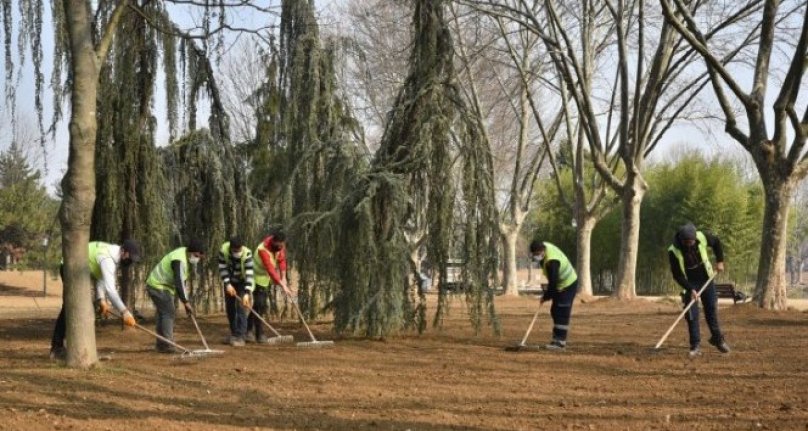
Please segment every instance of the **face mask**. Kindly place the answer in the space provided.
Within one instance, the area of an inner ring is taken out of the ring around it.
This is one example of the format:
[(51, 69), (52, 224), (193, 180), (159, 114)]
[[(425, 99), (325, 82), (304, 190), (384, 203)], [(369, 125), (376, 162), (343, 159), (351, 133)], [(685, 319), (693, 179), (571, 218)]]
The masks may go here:
[(277, 245), (273, 244), (270, 248), (271, 251), (276, 252), (280, 251), (282, 247), (279, 245)]
[(130, 258), (126, 258), (121, 260), (121, 265), (125, 267), (127, 267), (131, 265), (132, 264), (132, 260)]
[(200, 259), (198, 256), (190, 256), (188, 259), (189, 263), (192, 265), (196, 265), (199, 263)]
[(533, 262), (534, 262), (538, 263), (542, 261), (544, 257), (544, 255), (543, 253), (539, 255), (533, 255), (532, 258)]
[(231, 256), (235, 259), (240, 259), (242, 255), (242, 253), (240, 252), (236, 253), (232, 253)]

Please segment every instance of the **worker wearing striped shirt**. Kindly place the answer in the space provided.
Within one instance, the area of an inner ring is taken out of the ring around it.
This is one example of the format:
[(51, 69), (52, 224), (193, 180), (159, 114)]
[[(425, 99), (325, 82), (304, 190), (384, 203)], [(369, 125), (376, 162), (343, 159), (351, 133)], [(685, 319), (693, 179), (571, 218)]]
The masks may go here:
[(251, 295), (255, 287), (253, 256), (250, 249), (243, 246), (243, 241), (238, 237), (233, 237), (221, 246), (218, 258), (219, 273), (224, 287), (226, 310), (231, 334), (228, 340), (229, 344), (237, 347), (244, 346), (247, 327), (248, 311), (251, 306)]

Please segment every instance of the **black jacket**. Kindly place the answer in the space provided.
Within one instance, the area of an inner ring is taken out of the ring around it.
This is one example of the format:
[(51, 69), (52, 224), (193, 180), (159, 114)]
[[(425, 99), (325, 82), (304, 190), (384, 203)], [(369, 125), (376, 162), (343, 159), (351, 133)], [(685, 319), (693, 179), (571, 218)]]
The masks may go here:
[[(681, 242), (679, 232), (674, 237), (673, 246), (681, 250), (684, 258), (685, 268), (685, 274), (682, 273), (678, 260), (672, 251), (668, 251), (671, 271), (674, 279), (686, 290), (699, 289), (709, 278), (699, 252), (699, 243), (698, 238), (692, 247), (686, 247)], [(712, 248), (716, 258), (716, 262), (724, 262), (723, 249), (719, 238), (708, 233), (703, 232), (706, 238), (708, 247)]]

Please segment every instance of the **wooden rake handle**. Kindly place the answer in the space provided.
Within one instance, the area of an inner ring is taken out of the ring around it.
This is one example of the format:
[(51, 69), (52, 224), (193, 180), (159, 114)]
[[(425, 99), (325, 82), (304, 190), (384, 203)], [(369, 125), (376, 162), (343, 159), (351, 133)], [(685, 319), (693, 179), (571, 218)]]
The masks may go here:
[(655, 349), (659, 349), (664, 342), (679, 322), (696, 302), (700, 296), (713, 280), (716, 277), (717, 273), (714, 273), (697, 292), (697, 299), (691, 299), (690, 303), (687, 305), (674, 322), (654, 347)]
[(245, 306), (242, 302), (242, 307), (246, 308), (247, 309), (267, 327), (276, 336), (280, 337), (282, 335), (271, 325), (251, 307)]
[(189, 315), (204, 346), (207, 351), (211, 350), (203, 334), (202, 333), (194, 314), (195, 313), (190, 313)]
[[(142, 331), (172, 346), (181, 350), (185, 353), (191, 353), (190, 350), (150, 330), (137, 323), (133, 326), (137, 329)], [(122, 317), (113, 311), (110, 313), (119, 318)]]
[(539, 307), (535, 313), (531, 322), (521, 342), (520, 341), (520, 346), (524, 346), (532, 330), (541, 309), (541, 303)]

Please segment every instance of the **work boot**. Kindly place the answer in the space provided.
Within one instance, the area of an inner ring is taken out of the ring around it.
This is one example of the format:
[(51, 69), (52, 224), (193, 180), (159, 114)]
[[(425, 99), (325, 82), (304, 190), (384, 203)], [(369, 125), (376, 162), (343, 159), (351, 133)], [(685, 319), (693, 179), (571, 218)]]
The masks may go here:
[(51, 360), (65, 360), (66, 358), (66, 349), (63, 347), (52, 347), (50, 351), (49, 356)]
[(259, 344), (267, 344), (269, 343), (268, 338), (267, 336), (263, 334), (258, 337), (256, 342)]
[(244, 336), (244, 341), (247, 343), (254, 343), (255, 341), (255, 336), (253, 333), (249, 332)]
[(701, 356), (701, 352), (699, 347), (697, 346), (691, 348), (688, 354), (689, 358), (695, 358)]
[(557, 340), (553, 339), (552, 342), (546, 345), (545, 348), (549, 350), (557, 351), (561, 351), (565, 350), (566, 346), (566, 342), (565, 341)]
[(710, 344), (714, 346), (722, 353), (729, 353), (731, 349), (725, 341), (723, 337), (714, 337), (709, 340)]
[(232, 336), (230, 341), (230, 345), (234, 347), (241, 347), (245, 346), (245, 342), (243, 338), (235, 336)]
[(173, 346), (160, 346), (162, 347), (157, 347), (156, 350), (158, 353), (165, 354), (174, 354), (181, 353), (181, 351)]

